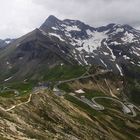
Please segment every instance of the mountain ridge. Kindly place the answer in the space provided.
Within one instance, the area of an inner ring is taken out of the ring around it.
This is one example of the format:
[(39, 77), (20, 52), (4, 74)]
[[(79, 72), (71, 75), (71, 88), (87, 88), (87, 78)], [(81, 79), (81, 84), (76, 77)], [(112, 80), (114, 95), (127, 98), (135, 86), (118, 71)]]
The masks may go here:
[[(0, 65), (2, 70), (7, 71), (5, 75), (12, 76), (8, 73), (14, 69), (19, 73), (20, 69), (19, 65), (30, 65), (36, 68), (36, 61), (40, 60), (39, 64), (41, 64), (41, 61), (46, 59), (46, 66), (51, 67), (57, 65), (61, 65), (63, 62), (68, 64), (77, 65), (97, 65), (101, 66), (105, 69), (111, 70), (117, 74), (124, 76), (126, 68), (124, 69), (127, 65), (133, 66), (140, 67), (140, 32), (128, 25), (113, 24), (109, 24), (106, 26), (95, 28), (88, 25), (78, 20), (68, 20), (70, 19), (60, 20), (55, 17), (51, 15), (46, 20), (40, 27), (29, 33), (15, 40), (1, 50), (0, 51), (0, 60), (3, 61)], [(46, 52), (50, 52), (50, 50), (54, 57), (55, 55), (54, 60), (50, 58), (47, 60), (47, 56), (41, 54), (40, 50), (45, 50)], [(54, 63), (59, 61), (57, 59), (62, 60), (58, 63)], [(9, 77), (4, 76), (6, 80)], [(38, 56), (40, 57), (38, 60)]]
[[(96, 54), (99, 58), (100, 56), (99, 51), (104, 51), (100, 53), (105, 53), (111, 55), (112, 55), (112, 61), (114, 61), (115, 57), (122, 57), (122, 59), (130, 59), (130, 55), (136, 55), (134, 56), (139, 57), (140, 49), (139, 45), (140, 43), (140, 31), (135, 29), (127, 24), (123, 25), (117, 24), (109, 24), (106, 26), (99, 27), (95, 28), (85, 24), (83, 22), (76, 20), (70, 20), (68, 19), (64, 20), (60, 20), (53, 16), (50, 16), (56, 19), (54, 21), (58, 21), (56, 26), (50, 24), (45, 26), (45, 22), (40, 28), (40, 29), (53, 36), (57, 37), (62, 41), (66, 42), (71, 45), (75, 46), (75, 51), (79, 50), (78, 54), (74, 55), (74, 57), (81, 57), (84, 59), (82, 60), (78, 59), (79, 63), (82, 64), (86, 65), (91, 64), (96, 64), (101, 65), (105, 68), (105, 65), (109, 65), (104, 62), (103, 61), (106, 56), (104, 55), (101, 61), (103, 62), (96, 62), (100, 60), (97, 59), (95, 60), (89, 55), (91, 55), (91, 53), (94, 58)], [(120, 67), (119, 71), (122, 75), (123, 72), (120, 72), (121, 66), (120, 66), (121, 65), (116, 63), (116, 66), (106, 67), (115, 71), (116, 70), (112, 67)], [(126, 47), (126, 48), (128, 52), (124, 52), (124, 49), (122, 51), (122, 48), (118, 46), (120, 45), (124, 48), (126, 44), (127, 45), (131, 47)], [(85, 58), (85, 54), (87, 58), (88, 56), (89, 58), (87, 59), (93, 59), (91, 60), (95, 63), (92, 63)], [(132, 50), (132, 45), (133, 45), (137, 46)], [(121, 56), (121, 51), (123, 52), (124, 56)], [(49, 18), (45, 21), (49, 21), (50, 18)], [(104, 49), (108, 50), (106, 53)], [(136, 63), (134, 62), (130, 62), (134, 64)], [(139, 63), (135, 64), (139, 66)], [(133, 52), (130, 54), (130, 50), (131, 51)], [(128, 61), (126, 60), (121, 60), (124, 61)], [(78, 56), (79, 54), (80, 52), (80, 56)]]

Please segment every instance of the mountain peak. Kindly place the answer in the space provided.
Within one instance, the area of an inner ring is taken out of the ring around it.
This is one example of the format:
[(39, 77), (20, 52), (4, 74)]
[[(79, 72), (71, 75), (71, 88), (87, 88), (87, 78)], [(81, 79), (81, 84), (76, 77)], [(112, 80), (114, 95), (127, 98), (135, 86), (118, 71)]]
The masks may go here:
[(46, 20), (41, 26), (40, 29), (46, 29), (50, 27), (56, 26), (60, 21), (61, 23), (61, 20), (60, 20), (53, 15), (50, 15)]
[(53, 15), (50, 15), (46, 20), (44, 23), (45, 25), (49, 25), (56, 24), (61, 21)]
[(50, 15), (47, 19), (46, 21), (50, 21), (55, 22), (53, 21), (58, 21), (60, 20), (53, 15)]

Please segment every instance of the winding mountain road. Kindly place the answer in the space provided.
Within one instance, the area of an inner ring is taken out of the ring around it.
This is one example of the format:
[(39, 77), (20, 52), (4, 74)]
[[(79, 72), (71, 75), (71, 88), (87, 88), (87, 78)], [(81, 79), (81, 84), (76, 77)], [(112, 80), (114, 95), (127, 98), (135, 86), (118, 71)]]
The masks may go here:
[(137, 115), (134, 109), (133, 110), (134, 107), (131, 103), (131, 106), (127, 105), (119, 100), (111, 97), (100, 97), (102, 96), (98, 97), (95, 97), (90, 100), (86, 98), (84, 97), (86, 96), (81, 96), (81, 98), (78, 97), (73, 94), (75, 93), (70, 93), (69, 95), (73, 96), (73, 97), (82, 102), (88, 105), (95, 110), (100, 111), (105, 110), (105, 107), (104, 106), (100, 104), (95, 101), (97, 99), (104, 99), (111, 100), (121, 105), (122, 106), (122, 110), (124, 113), (125, 114), (130, 117), (136, 117)]
[[(122, 107), (122, 111), (128, 116), (132, 117), (136, 117), (137, 114), (136, 113), (134, 109), (134, 108), (138, 110), (139, 112), (140, 110), (137, 106), (136, 106), (131, 103), (127, 102), (123, 103), (123, 102), (117, 99), (110, 97), (101, 97), (103, 96), (98, 97), (94, 97), (90, 100), (86, 98), (84, 97), (86, 96), (81, 96), (81, 98), (77, 97), (73, 94), (69, 94), (78, 100), (88, 105), (92, 108), (98, 111), (104, 110), (106, 108), (102, 105), (97, 103), (95, 100), (100, 99), (104, 99), (111, 100), (121, 105)], [(96, 76), (100, 74), (104, 74), (108, 72), (109, 71), (101, 71), (103, 72), (99, 72), (95, 74), (84, 76), (83, 76), (76, 78), (68, 79), (70, 80), (59, 81), (55, 84), (53, 90), (55, 95), (59, 96), (63, 96), (65, 93), (65, 92), (59, 89), (58, 86), (63, 83), (71, 82), (77, 80), (79, 80), (87, 78)], [(0, 109), (6, 112), (8, 112), (14, 109), (19, 106), (24, 105), (25, 105), (31, 102), (31, 97), (32, 99), (33, 94), (37, 94), (41, 91), (47, 88), (45, 87), (41, 87), (37, 88), (31, 92), (27, 101), (25, 102), (20, 103), (16, 105), (14, 105), (11, 107), (7, 109), (4, 108), (0, 106)], [(16, 91), (15, 89), (14, 91)]]
[[(121, 105), (122, 107), (122, 112), (123, 110), (124, 114), (128, 114), (127, 115), (129, 114), (130, 117), (136, 117), (137, 114), (136, 113), (133, 108), (133, 106), (131, 103), (132, 106), (131, 107), (128, 105), (127, 105), (119, 100), (111, 97), (96, 97), (92, 98), (92, 100), (96, 105), (97, 103), (95, 100), (98, 99), (104, 99), (111, 100)], [(98, 105), (99, 105), (100, 104), (98, 104)], [(131, 116), (131, 114), (132, 114), (132, 115)]]
[[(88, 105), (92, 108), (98, 111), (104, 110), (106, 108), (102, 105), (99, 104), (94, 100), (99, 99), (104, 99), (111, 100), (121, 105), (122, 106), (122, 110), (124, 113), (125, 114), (130, 117), (136, 117), (137, 115), (137, 114), (134, 109), (135, 107), (139, 112), (140, 110), (137, 106), (136, 106), (131, 103), (127, 102), (124, 103), (118, 99), (114, 99), (116, 98), (110, 89), (108, 84), (105, 78), (105, 81), (109, 89), (111, 94), (114, 97), (105, 97), (99, 96), (101, 97), (95, 97), (91, 99), (91, 101), (86, 98), (83, 96), (80, 98), (76, 97), (73, 93), (71, 94), (69, 94), (78, 100)], [(77, 78), (73, 78), (68, 80), (61, 81), (57, 81), (59, 82), (54, 86), (53, 92), (54, 90), (55, 95), (59, 96), (63, 96), (65, 93), (65, 92), (59, 89), (58, 86), (61, 84), (74, 81), (77, 80), (79, 80), (87, 78), (96, 76), (100, 74), (104, 74), (110, 71), (101, 71), (103, 72), (99, 72), (95, 74), (85, 76), (81, 76)]]

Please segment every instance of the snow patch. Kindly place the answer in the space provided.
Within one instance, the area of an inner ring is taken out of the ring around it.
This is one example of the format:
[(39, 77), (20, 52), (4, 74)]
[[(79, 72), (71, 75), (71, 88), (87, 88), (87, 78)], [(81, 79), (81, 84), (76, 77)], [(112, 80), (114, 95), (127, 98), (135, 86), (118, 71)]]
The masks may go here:
[(122, 70), (121, 69), (117, 63), (116, 66), (119, 71), (121, 76), (123, 76)]
[(85, 58), (89, 58), (89, 56), (85, 56)]
[(64, 42), (65, 40), (61, 38), (61, 36), (57, 34), (53, 33), (49, 33), (49, 35), (57, 37), (59, 40)]
[(81, 29), (80, 29), (76, 26), (75, 25), (71, 26), (69, 26), (63, 25), (64, 28), (65, 26), (65, 30), (69, 32), (72, 31), (81, 31)]
[(50, 27), (54, 30), (59, 30), (55, 27)]
[(124, 29), (122, 28), (117, 28), (116, 31), (116, 33), (124, 32)]
[(120, 39), (123, 41), (128, 43), (132, 43), (134, 38), (134, 35), (131, 33), (125, 32), (125, 36), (122, 38)]
[(53, 92), (59, 92), (59, 89), (57, 88), (53, 88)]
[(105, 52), (102, 53), (105, 55), (109, 55), (109, 53)]
[(126, 56), (127, 55), (122, 56), (125, 58), (123, 59), (130, 60), (130, 57)]
[(6, 44), (10, 44), (12, 42), (10, 41), (5, 41)]
[(12, 76), (4, 80), (4, 82), (8, 81), (14, 77)]
[(138, 52), (134, 51), (133, 52), (134, 54), (138, 56), (140, 56), (140, 54)]
[(87, 35), (90, 35), (88, 36), (92, 35), (93, 32), (91, 30), (87, 29), (86, 31)]
[[(97, 50), (97, 48), (101, 46), (101, 44), (102, 40), (108, 37), (104, 32), (100, 32), (94, 31), (96, 32), (90, 32), (90, 38), (84, 40), (78, 39), (80, 40), (76, 39), (75, 38), (76, 45), (80, 46), (82, 46), (76, 49), (80, 51), (85, 50), (86, 52), (90, 52), (88, 53), (95, 51), (93, 50)], [(88, 33), (89, 35), (89, 32)]]
[(86, 93), (81, 89), (77, 90), (76, 89), (75, 93)]
[(140, 51), (140, 48), (137, 47), (136, 49)]
[(113, 59), (114, 62), (116, 58), (116, 57), (113, 53), (113, 52), (108, 46), (106, 42), (104, 42), (104, 45), (106, 45), (107, 49), (110, 51), (112, 59)]
[(9, 65), (10, 64), (7, 60), (6, 64)]
[(135, 65), (136, 64), (132, 61), (130, 61), (130, 63)]
[(105, 67), (107, 68), (107, 66), (103, 60), (101, 58), (100, 60)]
[(132, 47), (133, 49), (133, 51), (132, 51), (135, 55), (140, 56), (140, 53), (138, 49), (134, 47)]
[(120, 45), (122, 44), (116, 41), (109, 43), (112, 45)]

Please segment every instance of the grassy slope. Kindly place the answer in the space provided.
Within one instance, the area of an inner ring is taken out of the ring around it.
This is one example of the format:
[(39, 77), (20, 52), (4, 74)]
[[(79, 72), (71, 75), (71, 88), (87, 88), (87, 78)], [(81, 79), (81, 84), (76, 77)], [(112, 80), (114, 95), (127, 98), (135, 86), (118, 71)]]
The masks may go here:
[[(133, 128), (130, 127), (132, 126), (127, 125), (128, 120), (133, 122), (133, 127), (137, 126), (137, 118), (134, 122), (134, 120), (130, 118), (128, 118), (120, 111), (121, 109), (116, 106), (112, 105), (108, 105), (112, 102), (106, 100), (98, 101), (98, 102), (102, 104), (107, 108), (103, 111), (97, 111), (92, 109), (92, 108), (78, 100), (71, 96), (67, 94), (66, 96), (65, 94), (65, 99), (69, 100), (71, 102), (79, 109), (85, 112), (86, 113), (95, 121), (95, 120), (98, 121), (99, 124), (102, 124), (102, 128), (106, 129), (107, 130), (117, 137), (117, 140), (124, 139), (132, 140), (136, 138), (135, 135), (135, 134), (138, 135), (139, 129)], [(82, 122), (84, 121), (80, 119), (78, 121)], [(112, 109), (113, 108), (115, 109)], [(128, 132), (130, 133), (127, 133)]]
[(43, 72), (44, 76), (44, 80), (54, 81), (63, 80), (74, 78), (81, 76), (86, 70), (85, 67), (76, 65), (74, 66), (66, 65), (62, 65), (64, 66), (57, 66), (51, 69), (49, 69), (45, 72)]
[[(34, 89), (32, 88), (38, 85), (38, 82), (43, 82), (41, 81), (47, 82), (49, 81), (54, 82), (60, 80), (64, 80), (77, 77), (81, 76), (86, 71), (85, 67), (79, 66), (74, 66), (64, 65), (62, 66), (56, 66), (50, 69), (48, 69), (44, 70), (44, 69), (39, 71), (38, 73), (39, 75), (37, 76), (44, 77), (42, 78), (44, 79), (39, 81), (38, 79), (30, 80), (25, 81), (27, 82), (22, 81), (16, 82), (17, 81), (6, 82), (1, 84), (0, 87), (1, 91), (4, 87), (8, 87), (10, 89), (14, 89), (19, 91), (21, 96), (22, 95), (23, 95), (27, 93), (31, 90)], [(2, 92), (4, 93), (0, 93), (0, 96), (7, 97), (11, 97), (11, 94), (13, 93), (6, 92)], [(28, 78), (29, 80), (29, 77)]]

